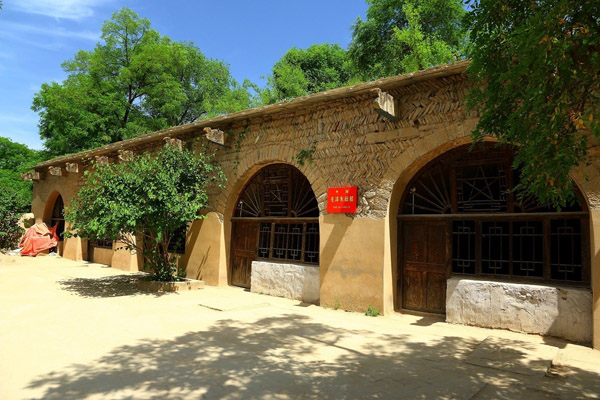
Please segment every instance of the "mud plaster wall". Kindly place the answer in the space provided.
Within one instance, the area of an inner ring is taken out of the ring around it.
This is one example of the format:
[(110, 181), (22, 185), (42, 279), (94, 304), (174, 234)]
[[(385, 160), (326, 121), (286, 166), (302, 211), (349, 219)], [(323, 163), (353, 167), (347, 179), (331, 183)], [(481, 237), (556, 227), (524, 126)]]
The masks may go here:
[[(218, 151), (218, 158), (228, 179), (223, 192), (214, 192), (216, 200), (213, 204), (214, 209), (222, 214), (226, 212), (228, 200), (234, 186), (240, 179), (248, 179), (245, 174), (255, 165), (279, 161), (295, 165), (306, 175), (314, 190), (323, 213), (326, 207), (326, 191), (328, 187), (354, 185), (359, 189), (358, 213), (352, 218), (368, 217), (375, 219), (385, 219), (388, 201), (394, 181), (383, 179), (392, 163), (403, 153), (420, 144), (430, 134), (441, 131), (466, 135), (474, 125), (474, 118), (465, 118), (465, 110), (460, 100), (466, 91), (466, 82), (462, 76), (452, 76), (396, 89), (389, 91), (400, 101), (400, 118), (396, 121), (390, 121), (375, 112), (372, 105), (373, 97), (364, 96), (324, 103), (292, 114), (267, 117), (238, 123), (228, 129), (232, 138), (232, 148)], [(304, 165), (298, 163), (297, 155), (302, 151), (309, 151), (313, 149), (311, 160), (305, 160)]]
[[(226, 284), (230, 247), (230, 219), (237, 196), (243, 186), (260, 167), (275, 162), (287, 162), (299, 168), (310, 182), (318, 200), (321, 212), (321, 236), (320, 289), (322, 302), (343, 301), (342, 308), (364, 310), (369, 304), (385, 309), (383, 298), (388, 306), (385, 311), (391, 311), (396, 267), (395, 211), (400, 197), (397, 193), (399, 177), (419, 164), (424, 157), (434, 156), (465, 142), (476, 123), (477, 114), (467, 115), (462, 100), (467, 91), (466, 77), (454, 75), (388, 90), (399, 102), (399, 119), (392, 122), (373, 111), (371, 95), (365, 95), (325, 102), (296, 111), (256, 117), (227, 126), (214, 126), (228, 133), (230, 148), (212, 146), (227, 178), (223, 188), (214, 188), (209, 192), (214, 219), (194, 226), (188, 234), (188, 244), (192, 250), (184, 257), (190, 274), (218, 284)], [(591, 165), (574, 169), (573, 177), (584, 193), (592, 214), (592, 285), (594, 289), (594, 316), (600, 322), (600, 256), (596, 212), (600, 207), (600, 152), (596, 140), (591, 140)], [(79, 187), (81, 173), (55, 177), (46, 173), (43, 180), (34, 185), (33, 213), (41, 221), (48, 198), (54, 190), (60, 190), (66, 205)], [(359, 190), (358, 214), (344, 216), (330, 215), (325, 212), (327, 187), (357, 185)], [(339, 236), (331, 224), (339, 219), (348, 228), (347, 235)], [(312, 150), (312, 159), (301, 164), (297, 158), (300, 152)], [(600, 323), (596, 323), (595, 344), (600, 348)], [(72, 257), (83, 257), (84, 246), (79, 245), (80, 252), (73, 252)], [(188, 137), (201, 137), (204, 133), (199, 131)], [(382, 222), (376, 227), (369, 224), (377, 221)], [(162, 146), (162, 140), (158, 140), (155, 146)], [(394, 205), (390, 202), (392, 191)]]

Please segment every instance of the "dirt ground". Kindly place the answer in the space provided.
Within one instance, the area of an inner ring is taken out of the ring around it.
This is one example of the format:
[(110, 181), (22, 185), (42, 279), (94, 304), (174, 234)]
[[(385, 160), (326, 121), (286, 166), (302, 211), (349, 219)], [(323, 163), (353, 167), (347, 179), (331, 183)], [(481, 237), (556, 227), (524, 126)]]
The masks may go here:
[(47, 256), (32, 258), (0, 256), (0, 399), (22, 399), (349, 399), (370, 398), (395, 399), (571, 399), (600, 397), (600, 352), (552, 338), (447, 324), (435, 318), (395, 314), (381, 317), (370, 317), (247, 292), (240, 289), (211, 287), (193, 292), (162, 294), (143, 294), (135, 288), (135, 275), (98, 265)]

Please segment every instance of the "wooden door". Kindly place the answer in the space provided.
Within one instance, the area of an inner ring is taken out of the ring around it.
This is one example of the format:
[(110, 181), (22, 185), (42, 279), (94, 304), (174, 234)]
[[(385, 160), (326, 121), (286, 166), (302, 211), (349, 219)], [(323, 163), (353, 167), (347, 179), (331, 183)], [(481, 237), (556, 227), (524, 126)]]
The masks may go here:
[(402, 307), (411, 310), (445, 314), (447, 268), (449, 264), (449, 246), (447, 228), (447, 223), (442, 221), (403, 221), (403, 243), (401, 255), (403, 257), (402, 264)]
[(255, 222), (241, 222), (235, 221), (233, 227), (232, 255), (231, 278), (231, 285), (250, 288), (251, 272), (251, 265), (256, 256), (258, 236), (259, 224)]

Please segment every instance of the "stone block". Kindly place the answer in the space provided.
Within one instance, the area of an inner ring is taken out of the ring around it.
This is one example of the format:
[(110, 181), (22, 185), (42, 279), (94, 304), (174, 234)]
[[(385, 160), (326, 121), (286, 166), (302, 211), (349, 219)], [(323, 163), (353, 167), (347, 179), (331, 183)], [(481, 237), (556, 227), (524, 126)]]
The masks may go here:
[(258, 261), (252, 262), (251, 283), (251, 291), (255, 293), (260, 293), (309, 302), (315, 302), (319, 300), (319, 268), (316, 266)]
[(498, 282), (454, 277), (447, 281), (446, 316), (447, 322), (491, 328), (499, 328), (522, 332), (554, 336), (581, 343), (592, 343), (592, 294), (590, 289), (571, 287)]
[(137, 288), (142, 291), (151, 292), (167, 292), (186, 291), (193, 290), (204, 289), (205, 286), (204, 281), (197, 280), (187, 279), (183, 281), (172, 282), (168, 282), (150, 281), (139, 279), (137, 282)]

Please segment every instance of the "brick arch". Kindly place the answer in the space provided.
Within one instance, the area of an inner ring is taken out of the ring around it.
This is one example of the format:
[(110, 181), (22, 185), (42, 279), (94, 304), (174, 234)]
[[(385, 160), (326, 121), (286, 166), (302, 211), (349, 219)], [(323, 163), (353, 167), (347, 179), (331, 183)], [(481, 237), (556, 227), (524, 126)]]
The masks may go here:
[(270, 146), (266, 152), (264, 147), (248, 153), (244, 156), (240, 153), (240, 159), (244, 158), (228, 175), (226, 190), (223, 190), (218, 203), (218, 211), (222, 224), (222, 244), (224, 251), (224, 256), (220, 266), (223, 276), (227, 277), (227, 283), (233, 285), (234, 275), (232, 271), (233, 267), (232, 263), (233, 229), (234, 224), (232, 220), (236, 204), (242, 191), (255, 175), (263, 168), (275, 164), (284, 164), (296, 168), (307, 180), (318, 202), (320, 215), (325, 208), (326, 192), (325, 181), (320, 174), (320, 170), (313, 163), (298, 164), (293, 157), (297, 153), (289, 147), (281, 152), (282, 146), (278, 146)]
[(571, 171), (570, 176), (582, 194), (587, 204), (588, 210), (600, 210), (600, 172), (599, 167), (595, 166), (593, 161), (591, 166), (580, 166), (576, 167)]
[(284, 145), (269, 145), (253, 150), (239, 154), (240, 163), (229, 170), (225, 168), (225, 172), (227, 179), (224, 189), (220, 191), (218, 196), (215, 201), (215, 211), (221, 215), (227, 217), (231, 216), (240, 192), (252, 176), (262, 168), (268, 165), (278, 163), (288, 164), (298, 169), (308, 180), (319, 204), (320, 212), (324, 211), (327, 189), (324, 177), (320, 168), (316, 166), (314, 162), (306, 162), (301, 166), (294, 157), (300, 151), (290, 146)]
[[(397, 295), (398, 263), (397, 244), (398, 240), (397, 223), (397, 212), (403, 194), (407, 186), (412, 179), (425, 165), (444, 153), (453, 149), (473, 142), (468, 134), (457, 137), (451, 140), (443, 133), (434, 133), (426, 140), (422, 140), (419, 144), (415, 144), (411, 149), (401, 154), (391, 165), (384, 177), (384, 181), (390, 189), (386, 215), (384, 267), (384, 312), (394, 312)], [(496, 141), (492, 138), (486, 138), (485, 141)]]
[[(418, 171), (437, 157), (453, 149), (473, 142), (471, 136), (467, 135), (440, 143), (439, 137), (432, 140), (425, 141), (419, 146), (414, 146), (411, 151), (405, 152), (392, 163), (382, 181), (391, 187), (387, 216), (395, 218), (400, 199), (406, 186)], [(575, 167), (569, 175), (582, 194), (588, 209), (600, 209), (600, 168), (593, 162), (588, 166), (582, 165)], [(497, 142), (497, 138), (485, 137), (482, 141), (489, 142)], [(444, 135), (439, 135), (443, 139)]]
[[(385, 278), (384, 289), (384, 309), (389, 312), (394, 311), (394, 304), (397, 294), (397, 289), (396, 285), (398, 268), (397, 244), (398, 240), (397, 223), (397, 216), (400, 203), (407, 186), (418, 172), (430, 162), (445, 153), (459, 147), (473, 142), (472, 138), (468, 135), (449, 140), (443, 141), (444, 134), (422, 142), (420, 146), (415, 146), (410, 150), (404, 153), (390, 165), (390, 167), (383, 180), (391, 187), (386, 216), (386, 245), (384, 262), (385, 266), (384, 274)], [(592, 159), (592, 165), (575, 167), (570, 174), (572, 180), (579, 190), (586, 204), (581, 204), (588, 210), (600, 210), (600, 163), (597, 167)], [(592, 256), (592, 270), (597, 269), (600, 262), (600, 250), (597, 255), (592, 245), (590, 249)], [(494, 137), (485, 137), (484, 142), (498, 142)], [(590, 211), (590, 224), (593, 224), (593, 215)]]

